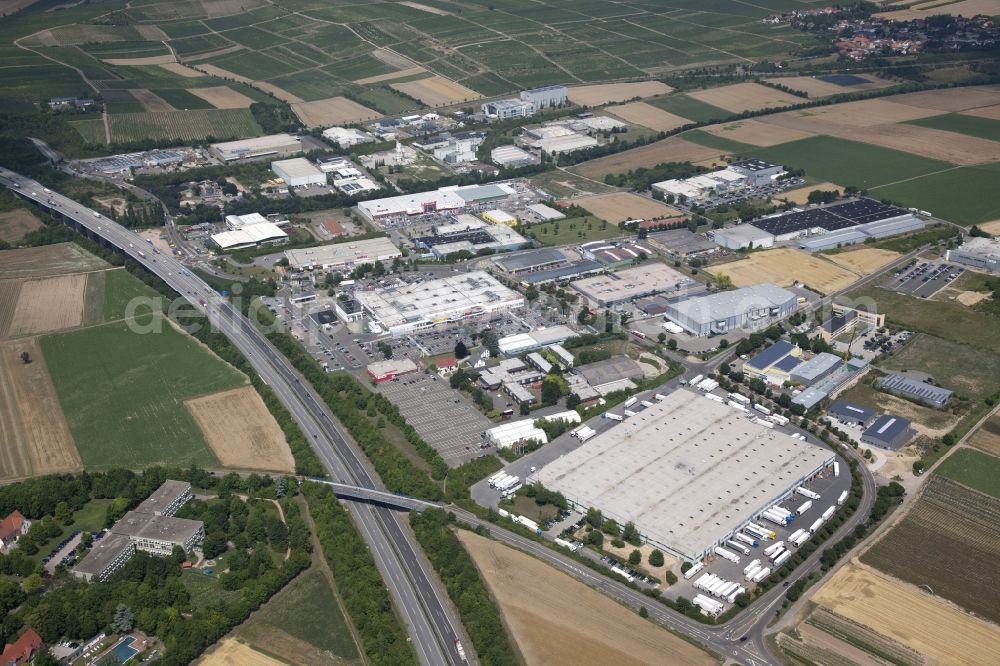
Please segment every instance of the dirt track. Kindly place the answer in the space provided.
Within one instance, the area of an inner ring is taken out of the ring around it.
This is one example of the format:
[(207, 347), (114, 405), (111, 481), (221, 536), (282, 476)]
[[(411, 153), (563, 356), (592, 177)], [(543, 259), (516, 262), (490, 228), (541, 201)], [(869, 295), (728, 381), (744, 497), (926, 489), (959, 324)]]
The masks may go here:
[(646, 620), (597, 592), (532, 557), (465, 530), (459, 530), (458, 535), (479, 569), (491, 594), (497, 602), (509, 631), (528, 664), (573, 664), (581, 666), (648, 664), (716, 664), (710, 656), (689, 643)]

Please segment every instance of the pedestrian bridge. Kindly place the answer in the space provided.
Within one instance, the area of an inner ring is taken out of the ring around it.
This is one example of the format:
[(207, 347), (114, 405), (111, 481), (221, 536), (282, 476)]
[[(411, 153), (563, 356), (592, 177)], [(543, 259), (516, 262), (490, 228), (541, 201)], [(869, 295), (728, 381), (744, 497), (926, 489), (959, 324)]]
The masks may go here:
[(369, 488), (322, 479), (310, 478), (309, 480), (329, 485), (339, 498), (369, 502), (406, 510), (422, 511), (429, 508), (441, 508), (441, 504), (384, 490)]

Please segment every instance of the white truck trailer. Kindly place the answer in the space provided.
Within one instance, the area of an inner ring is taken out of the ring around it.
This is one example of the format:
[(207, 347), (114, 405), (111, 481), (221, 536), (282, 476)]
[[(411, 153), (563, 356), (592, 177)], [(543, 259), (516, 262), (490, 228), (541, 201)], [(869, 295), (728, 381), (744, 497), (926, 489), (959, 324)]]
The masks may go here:
[(488, 478), (488, 484), (491, 488), (496, 484), (494, 483), (506, 474), (502, 470), (492, 475)]
[(621, 422), (625, 417), (621, 415), (608, 412), (603, 413), (603, 418)]
[(617, 566), (613, 566), (611, 570), (614, 573), (622, 577), (628, 582), (634, 582), (634, 577), (627, 571)]
[(704, 564), (700, 561), (698, 561), (691, 566), (683, 575), (685, 579), (690, 579), (696, 574), (704, 568)]
[(781, 549), (784, 545), (784, 541), (778, 541), (764, 549), (764, 554), (770, 556), (775, 552)]
[(654, 397), (657, 401), (661, 401), (665, 400), (667, 396), (663, 394), (659, 393), (654, 393)]
[(701, 374), (698, 374), (688, 382), (690, 386), (695, 386), (699, 384), (705, 377)]
[(774, 567), (776, 568), (782, 566), (791, 556), (791, 552), (786, 550), (779, 557), (774, 560)]
[(647, 408), (653, 407), (654, 403), (648, 400), (643, 400), (639, 403), (643, 406)]
[(744, 576), (745, 580), (752, 581), (754, 577), (763, 567), (759, 564), (756, 564), (753, 568), (746, 572)]
[(792, 533), (788, 538), (789, 543), (794, 543), (795, 540), (803, 534), (807, 533), (807, 530), (800, 528)]
[(746, 413), (748, 411), (746, 407), (742, 405), (737, 403), (729, 402), (729, 406), (733, 408), (733, 409), (742, 413)]
[(836, 506), (830, 506), (823, 512), (822, 517), (824, 521), (828, 520), (833, 515), (836, 510)]
[(755, 548), (759, 546), (760, 542), (756, 539), (746, 534), (742, 533), (738, 533), (734, 535), (734, 539), (738, 540)]
[(752, 421), (756, 424), (760, 425), (769, 429), (773, 429), (775, 425), (773, 422), (768, 420), (764, 418), (757, 418)]
[(623, 403), (623, 407), (627, 408), (631, 406), (637, 402), (638, 398), (633, 396), (629, 398)]
[(793, 539), (790, 539), (795, 546), (799, 547), (813, 535), (807, 530), (803, 530), (803, 533)]
[(758, 558), (751, 561), (748, 566), (744, 568), (743, 573), (746, 575), (753, 569), (761, 566), (761, 559)]
[(735, 602), (737, 596), (745, 592), (745, 588), (737, 584), (735, 589), (731, 590), (725, 597), (726, 601), (731, 604)]
[(835, 461), (834, 460), (833, 466), (834, 476), (835, 478), (839, 477), (840, 470), (839, 469), (839, 462)]
[(753, 579), (753, 583), (759, 583), (771, 573), (771, 568), (766, 567), (757, 572)]
[(510, 513), (506, 510), (502, 508), (498, 508), (498, 514), (502, 517), (506, 518), (510, 517)]
[(837, 503), (838, 506), (843, 505), (847, 498), (849, 493), (846, 490), (842, 492), (838, 498)]
[(751, 400), (745, 396), (739, 393), (735, 392), (728, 393), (728, 398), (731, 403), (737, 403), (745, 407), (750, 406)]
[(698, 389), (707, 393), (712, 391), (719, 387), (719, 382), (711, 378), (707, 378), (698, 384)]
[(819, 500), (822, 496), (802, 486), (796, 488), (795, 492), (800, 495), (812, 500)]
[(813, 506), (813, 503), (810, 499), (804, 502), (797, 508), (795, 513), (800, 516), (807, 511)]
[(774, 413), (767, 417), (777, 425), (782, 426), (787, 426), (789, 423), (789, 419), (785, 416)]
[(818, 518), (810, 527), (808, 531), (809, 531), (810, 535), (815, 534), (824, 522), (822, 518)]
[(726, 401), (722, 397), (712, 393), (705, 393), (705, 398), (712, 400), (719, 403), (723, 403)]
[(719, 546), (714, 549), (715, 554), (728, 560), (738, 564), (740, 561), (740, 557), (735, 553)]
[(766, 512), (761, 515), (761, 518), (765, 520), (781, 526), (786, 526), (787, 522), (783, 516), (779, 516), (773, 513)]
[(538, 530), (538, 524), (534, 521), (523, 516), (516, 516), (512, 519), (515, 521), (534, 531)]
[(624, 409), (623, 412), (623, 416), (627, 418), (631, 418), (637, 414), (638, 413), (634, 411), (629, 409)]
[(747, 546), (737, 541), (731, 539), (726, 541), (726, 546), (746, 556), (749, 556), (751, 551)]
[(770, 409), (763, 405), (756, 403), (753, 404), (753, 409), (758, 412), (766, 416), (771, 416), (772, 412)]
[(699, 607), (700, 611), (704, 614), (711, 617), (716, 617), (722, 612), (724, 605), (720, 602), (700, 594), (698, 594), (693, 598), (692, 603)]
[(767, 538), (772, 540), (776, 538), (776, 533), (772, 530), (755, 523), (748, 523), (744, 530), (751, 534), (760, 538)]
[(783, 553), (788, 552), (786, 548), (782, 548), (775, 551), (769, 555), (769, 560), (776, 561)]

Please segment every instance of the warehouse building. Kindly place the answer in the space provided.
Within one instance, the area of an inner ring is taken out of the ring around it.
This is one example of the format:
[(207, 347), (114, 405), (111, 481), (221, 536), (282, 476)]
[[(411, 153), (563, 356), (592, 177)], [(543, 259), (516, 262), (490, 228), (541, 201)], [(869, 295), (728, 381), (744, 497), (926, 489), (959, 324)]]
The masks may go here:
[(712, 232), (712, 239), (721, 247), (736, 250), (769, 248), (773, 247), (775, 239), (774, 235), (749, 224), (742, 224)]
[(827, 412), (829, 417), (837, 420), (847, 425), (867, 427), (873, 422), (876, 417), (876, 413), (873, 409), (853, 404), (843, 400), (836, 400), (830, 407)]
[(579, 245), (581, 252), (585, 259), (598, 261), (609, 268), (622, 267), (629, 265), (638, 260), (656, 256), (657, 252), (648, 245), (644, 245), (634, 241), (593, 241)]
[(809, 252), (813, 252), (837, 248), (887, 237), (921, 230), (926, 226), (927, 222), (909, 214), (886, 219), (819, 234), (798, 242), (798, 247)]
[(935, 408), (942, 408), (949, 402), (953, 395), (953, 391), (914, 379), (903, 374), (896, 373), (882, 378), (879, 382), (879, 388), (883, 390), (917, 402), (928, 404)]
[(566, 256), (557, 248), (542, 248), (493, 258), (492, 262), (499, 270), (508, 275), (514, 276), (546, 270), (566, 265), (568, 261)]
[(901, 417), (889, 415), (884, 415), (877, 418), (861, 435), (861, 442), (887, 450), (897, 450), (906, 444), (912, 434), (909, 421)]
[(407, 358), (389, 359), (382, 361), (371, 363), (366, 366), (366, 370), (369, 375), (375, 382), (380, 383), (393, 380), (397, 377), (419, 371), (418, 366), (411, 360)]
[(296, 137), (284, 133), (248, 139), (212, 144), (209, 151), (222, 162), (229, 162), (266, 157), (280, 157), (294, 154), (302, 151), (301, 141)]
[(717, 245), (703, 236), (693, 232), (686, 228), (648, 233), (647, 241), (657, 248), (669, 254), (684, 258), (713, 253), (717, 250)]
[(988, 238), (977, 237), (966, 239), (960, 247), (946, 251), (946, 260), (954, 262), (975, 269), (991, 273), (1000, 273), (1000, 238)]
[(311, 185), (325, 185), (327, 181), (327, 175), (305, 158), (295, 158), (286, 160), (271, 162), (271, 170), (290, 187), (307, 187)]
[(433, 191), (403, 195), (360, 202), (357, 209), (370, 220), (377, 221), (388, 218), (409, 216), (437, 212), (460, 211), (469, 206), (504, 200), (517, 193), (512, 186), (502, 183), (493, 183), (485, 185), (455, 186), (443, 187)]
[(771, 284), (763, 284), (684, 300), (678, 303), (670, 303), (664, 316), (695, 336), (706, 336), (710, 334), (723, 334), (731, 330), (742, 328), (753, 330), (762, 329), (790, 315), (797, 307), (797, 297), (795, 293)]
[(534, 114), (535, 110), (534, 105), (530, 102), (517, 99), (505, 99), (488, 102), (482, 105), (482, 111), (487, 117), (498, 120), (506, 120), (516, 118), (528, 117)]
[(591, 260), (579, 260), (560, 267), (526, 274), (519, 276), (520, 284), (525, 287), (532, 285), (540, 285), (552, 282), (566, 282), (578, 278), (601, 273), (605, 270), (604, 265), (599, 262)]
[(728, 168), (745, 177), (748, 184), (753, 187), (765, 186), (771, 184), (776, 177), (784, 172), (784, 166), (769, 162), (761, 159), (751, 158), (730, 164)]
[(675, 292), (694, 284), (694, 280), (663, 263), (647, 263), (640, 266), (576, 281), (572, 283), (571, 287), (592, 303), (600, 307), (612, 306), (654, 294), (666, 292)]
[(790, 377), (791, 381), (809, 386), (815, 384), (835, 371), (842, 364), (842, 359), (838, 356), (825, 352), (821, 352), (809, 360), (797, 365), (790, 373)]
[(391, 260), (403, 256), (400, 251), (386, 236), (370, 239), (342, 242), (317, 247), (286, 250), (284, 254), (289, 261), (289, 267), (298, 270), (334, 270), (344, 273), (359, 265)]
[(780, 385), (789, 379), (790, 373), (802, 362), (801, 357), (802, 350), (792, 343), (782, 340), (778, 340), (760, 353), (749, 359), (743, 365), (743, 371), (746, 377), (762, 380), (769, 384)]
[(467, 252), (474, 255), (483, 251), (500, 252), (519, 249), (529, 242), (511, 227), (498, 224), (489, 224), (471, 215), (459, 214), (452, 223), (437, 226), (433, 228), (433, 234), (414, 238), (414, 242), (418, 247), (428, 249), (439, 259), (457, 252)]
[(356, 145), (375, 141), (375, 137), (369, 133), (355, 128), (345, 127), (332, 127), (323, 131), (322, 136), (329, 141), (337, 144), (343, 149)]
[(498, 449), (509, 448), (518, 444), (534, 441), (543, 444), (549, 442), (546, 433), (534, 425), (534, 420), (528, 419), (517, 421), (511, 421), (489, 429), (486, 432), (487, 439)]
[[(800, 209), (756, 219), (751, 222), (754, 226), (774, 235), (777, 242), (791, 240), (804, 236), (822, 234), (879, 222), (883, 224), (869, 226), (871, 236), (876, 238), (903, 232), (893, 229), (902, 229), (911, 224), (917, 224), (910, 211), (865, 198), (861, 198), (822, 207)], [(849, 237), (839, 236), (842, 240)]]
[(505, 355), (512, 356), (536, 349), (553, 345), (561, 344), (570, 338), (577, 337), (577, 333), (567, 326), (563, 325), (557, 325), (541, 328), (537, 328), (527, 333), (518, 334), (501, 338), (498, 342), (500, 352)]
[(226, 252), (267, 245), (275, 245), (287, 242), (288, 234), (275, 224), (266, 221), (264, 222), (245, 226), (237, 230), (223, 232), (211, 235), (211, 243), (222, 252)]
[(618, 425), (589, 439), (575, 450), (556, 459), (537, 472), (537, 480), (547, 489), (561, 492), (576, 510), (585, 512), (593, 506), (621, 524), (633, 522), (647, 542), (689, 562), (698, 560), (764, 509), (776, 503), (834, 460), (833, 452), (757, 424), (726, 405), (702, 398), (700, 393), (679, 389)]
[(355, 296), (371, 319), (394, 336), (402, 335), (431, 328), (439, 324), (451, 323), (482, 316), (487, 316), (523, 307), (525, 302), (522, 295), (506, 287), (484, 271), (473, 271), (467, 274), (445, 277), (417, 284), (410, 284), (378, 291), (359, 291)]
[(518, 168), (540, 163), (540, 158), (526, 151), (519, 147), (511, 145), (504, 145), (492, 149), (490, 155), (493, 163), (502, 168)]
[(659, 193), (685, 199), (691, 202), (696, 202), (706, 200), (718, 195), (741, 190), (752, 184), (750, 178), (744, 173), (732, 168), (728, 168), (683, 179), (674, 179), (658, 182), (651, 185), (652, 190)]
[(552, 221), (564, 219), (566, 215), (560, 211), (545, 204), (538, 203), (529, 205), (526, 208), (539, 218), (542, 221)]
[(568, 91), (565, 86), (557, 85), (551, 85), (544, 87), (522, 91), (519, 96), (520, 100), (531, 104), (535, 113), (548, 108), (553, 108), (562, 106), (568, 102)]
[(482, 218), (488, 222), (498, 225), (516, 226), (518, 222), (516, 217), (500, 209), (495, 209), (486, 211), (481, 214)]
[(572, 152), (597, 146), (599, 142), (594, 138), (587, 135), (575, 133), (565, 135), (539, 139), (531, 144), (534, 148), (538, 149), (547, 154), (554, 155)]

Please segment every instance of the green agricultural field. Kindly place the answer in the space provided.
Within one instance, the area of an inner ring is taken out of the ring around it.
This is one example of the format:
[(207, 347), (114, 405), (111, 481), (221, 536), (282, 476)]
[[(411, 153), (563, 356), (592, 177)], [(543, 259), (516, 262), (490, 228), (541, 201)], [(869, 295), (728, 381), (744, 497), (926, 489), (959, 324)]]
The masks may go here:
[(582, 194), (599, 194), (614, 191), (614, 188), (603, 183), (588, 179), (568, 171), (550, 170), (531, 177), (531, 182), (546, 193), (554, 197), (560, 198), (564, 197), (569, 198)]
[(113, 142), (127, 142), (151, 139), (169, 141), (175, 139), (186, 141), (202, 141), (210, 137), (218, 140), (224, 139), (260, 136), (263, 132), (248, 109), (214, 109), (185, 111), (128, 113), (109, 116)]
[(935, 470), (936, 474), (949, 479), (996, 498), (1000, 499), (1000, 458), (995, 457), (976, 450), (963, 448), (956, 451), (941, 463)]
[(256, 648), (281, 657), (309, 663), (321, 663), (316, 655), (287, 653), (293, 647), (287, 637), (292, 637), (307, 650), (311, 648), (326, 658), (321, 661), (327, 664), (331, 656), (339, 663), (357, 663), (358, 653), (343, 611), (322, 571), (317, 564), (302, 574), (252, 616), (235, 633)]
[(90, 120), (70, 121), (69, 125), (81, 135), (86, 143), (93, 144), (105, 144), (107, 138), (103, 119), (96, 119)]
[(241, 386), (246, 382), (245, 377), (218, 359), (191, 338), (179, 332), (157, 314), (141, 318), (136, 323), (153, 331), (143, 334), (124, 321), (39, 338), (62, 407), (85, 466), (102, 469), (113, 467), (139, 468), (155, 464), (215, 466), (218, 462), (208, 448), (198, 427), (183, 404), (184, 400)]
[(977, 398), (991, 395), (1000, 389), (1000, 356), (969, 345), (954, 342), (925, 334), (920, 334), (879, 366), (894, 370), (911, 370), (929, 373), (934, 377), (937, 383), (961, 395)]
[[(882, 186), (953, 168), (951, 164), (877, 146), (825, 136), (818, 136), (764, 148), (755, 148), (744, 156), (759, 158), (782, 164), (788, 167), (805, 169), (806, 175), (847, 186), (851, 185), (864, 189)], [(890, 196), (912, 206), (918, 206), (899, 197), (893, 197), (887, 193), (891, 188), (874, 191), (876, 197)]]
[(157, 304), (162, 299), (161, 295), (124, 269), (102, 272), (104, 277), (102, 311), (103, 321), (109, 322), (140, 314), (146, 314), (149, 310), (148, 304), (153, 298)]
[(1000, 142), (1000, 120), (954, 113), (942, 115), (908, 121), (907, 124), (948, 131)]
[(735, 115), (731, 112), (720, 108), (683, 94), (673, 94), (652, 98), (644, 101), (652, 105), (674, 114), (696, 122), (720, 121)]
[(704, 146), (727, 152), (734, 154), (750, 154), (758, 149), (754, 146), (696, 129), (688, 131), (683, 133), (682, 138)]
[(182, 88), (164, 88), (162, 89), (156, 89), (151, 91), (178, 110), (192, 110), (215, 109), (210, 103), (203, 99)]
[(874, 187), (870, 191), (876, 198), (886, 198), (930, 212), (935, 216), (965, 226), (1000, 219), (1000, 197), (994, 196), (1000, 177), (1000, 164), (992, 163), (983, 165), (960, 167), (893, 184)]
[(532, 225), (526, 229), (528, 234), (544, 245), (558, 246), (600, 240), (622, 236), (623, 232), (616, 225), (605, 222), (599, 218), (592, 216), (586, 216)]

